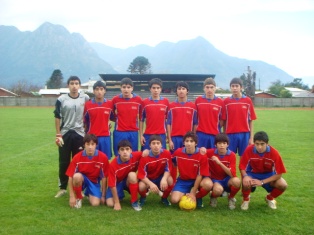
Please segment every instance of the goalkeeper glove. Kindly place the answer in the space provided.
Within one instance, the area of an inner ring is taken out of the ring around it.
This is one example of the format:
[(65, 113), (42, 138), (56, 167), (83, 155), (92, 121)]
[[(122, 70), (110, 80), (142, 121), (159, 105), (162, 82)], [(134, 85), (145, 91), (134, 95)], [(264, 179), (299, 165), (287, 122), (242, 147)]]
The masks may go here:
[(56, 138), (55, 142), (57, 146), (62, 147), (64, 144), (64, 142), (61, 134), (56, 134)]

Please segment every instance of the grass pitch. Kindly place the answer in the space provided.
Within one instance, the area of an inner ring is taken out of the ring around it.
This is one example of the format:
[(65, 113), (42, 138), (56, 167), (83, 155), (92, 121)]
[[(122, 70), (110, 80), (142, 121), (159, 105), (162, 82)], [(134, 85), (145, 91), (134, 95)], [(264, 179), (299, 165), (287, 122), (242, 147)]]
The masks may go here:
[(265, 130), (269, 135), (271, 145), (278, 149), (282, 156), (288, 173), (283, 175), (289, 186), (286, 192), (277, 199), (278, 210), (272, 210), (268, 208), (264, 200), (266, 193), (263, 189), (259, 188), (252, 194), (249, 211), (240, 211), (241, 198), (240, 193), (236, 196), (237, 202), (237, 208), (233, 211), (228, 210), (227, 198), (219, 198), (217, 208), (210, 208), (208, 195), (204, 200), (205, 208), (191, 212), (179, 211), (177, 204), (165, 209), (159, 202), (159, 196), (149, 195), (142, 211), (138, 212), (134, 211), (129, 204), (129, 194), (122, 203), (122, 211), (117, 212), (104, 206), (93, 208), (85, 199), (81, 210), (71, 209), (68, 205), (68, 195), (55, 200), (54, 196), (58, 189), (58, 157), (57, 148), (54, 143), (55, 138), (53, 108), (32, 108), (0, 108), (0, 147), (0, 211), (0, 234), (211, 234), (314, 234), (313, 220), (314, 216), (313, 184), (314, 156), (313, 146), (314, 134), (314, 110), (302, 109), (257, 109), (258, 120), (254, 124), (254, 131)]

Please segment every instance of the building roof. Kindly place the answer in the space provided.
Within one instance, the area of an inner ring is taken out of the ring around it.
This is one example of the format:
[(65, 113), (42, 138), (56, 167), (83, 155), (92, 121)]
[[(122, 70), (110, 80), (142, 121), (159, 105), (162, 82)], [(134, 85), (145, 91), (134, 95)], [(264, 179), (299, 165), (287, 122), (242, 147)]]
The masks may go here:
[(18, 95), (10, 91), (0, 87), (0, 89), (2, 92), (3, 93), (8, 95), (4, 96), (2, 94), (2, 97), (13, 96), (18, 96)]

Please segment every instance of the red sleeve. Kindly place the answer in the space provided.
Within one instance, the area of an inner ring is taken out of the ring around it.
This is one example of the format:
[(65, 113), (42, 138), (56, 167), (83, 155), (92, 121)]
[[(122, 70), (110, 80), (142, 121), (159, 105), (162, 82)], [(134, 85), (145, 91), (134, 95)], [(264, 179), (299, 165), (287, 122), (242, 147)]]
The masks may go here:
[(147, 157), (143, 158), (142, 157), (139, 161), (138, 173), (137, 175), (138, 179), (143, 179), (145, 178), (147, 174), (144, 169), (146, 162), (146, 160), (145, 160)]
[(80, 152), (76, 154), (70, 163), (70, 164), (67, 169), (66, 174), (69, 177), (73, 177), (73, 175), (74, 175), (77, 163), (81, 155), (81, 152)]
[(238, 176), (236, 174), (236, 156), (234, 152), (231, 152), (230, 157), (230, 168), (232, 176), (234, 177)]
[(209, 176), (209, 168), (208, 159), (206, 155), (201, 155), (200, 153), (201, 158), (200, 159), (200, 174), (204, 177)]

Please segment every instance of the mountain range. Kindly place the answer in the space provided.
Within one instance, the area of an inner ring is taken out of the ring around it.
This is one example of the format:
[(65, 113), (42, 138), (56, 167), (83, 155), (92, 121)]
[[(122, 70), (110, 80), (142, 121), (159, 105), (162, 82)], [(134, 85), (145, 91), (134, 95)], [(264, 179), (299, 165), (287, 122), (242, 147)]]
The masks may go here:
[(219, 87), (228, 88), (230, 79), (240, 76), (246, 71), (248, 66), (257, 73), (257, 79), (256, 84), (257, 88), (266, 89), (273, 81), (280, 80), (285, 83), (293, 81), (293, 77), (275, 66), (262, 61), (248, 60), (230, 56), (215, 48), (212, 44), (202, 37), (198, 37), (191, 40), (183, 40), (176, 43), (162, 42), (154, 47), (144, 45), (140, 45), (123, 49), (110, 47), (100, 43), (86, 41), (83, 36), (78, 33), (71, 33), (64, 27), (60, 25), (56, 25), (46, 22), (33, 32), (28, 31), (22, 32), (13, 26), (0, 26), (0, 86), (7, 87), (19, 81), (26, 81), (35, 85), (43, 86), (50, 77), (54, 69), (60, 69), (64, 76), (65, 80), (71, 75), (78, 75), (84, 83), (90, 79), (99, 79), (98, 74), (123, 73), (127, 73), (128, 65), (138, 56), (145, 56), (151, 64), (152, 73), (161, 74), (169, 73), (174, 74), (216, 74), (216, 82)]

